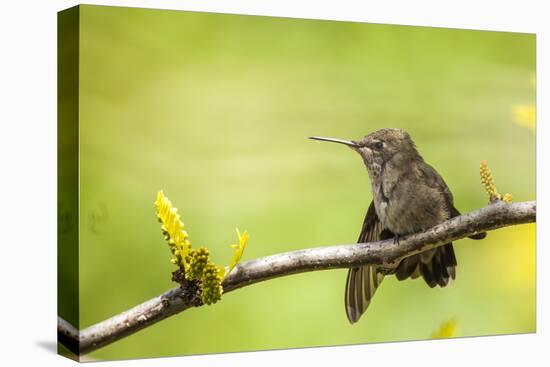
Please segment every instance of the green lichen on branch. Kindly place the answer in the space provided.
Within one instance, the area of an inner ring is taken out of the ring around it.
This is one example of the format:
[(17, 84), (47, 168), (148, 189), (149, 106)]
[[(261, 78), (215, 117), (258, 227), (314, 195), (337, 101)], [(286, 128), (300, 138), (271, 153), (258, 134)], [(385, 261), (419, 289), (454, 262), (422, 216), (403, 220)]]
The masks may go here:
[(482, 160), (480, 163), (480, 176), (481, 182), (489, 196), (489, 201), (492, 202), (499, 201), (503, 201), (507, 203), (512, 203), (512, 195), (508, 193), (501, 195), (498, 191), (487, 162), (488, 161)]
[(231, 245), (234, 250), (234, 254), (229, 266), (229, 272), (226, 273), (225, 268), (216, 265), (210, 259), (210, 252), (206, 247), (192, 248), (189, 238), (177, 209), (172, 204), (168, 198), (164, 196), (163, 192), (159, 190), (155, 204), (157, 217), (161, 225), (161, 229), (165, 239), (168, 243), (173, 256), (171, 262), (179, 268), (172, 275), (172, 280), (184, 286), (184, 283), (194, 282), (200, 290), (202, 304), (213, 304), (220, 300), (223, 293), (223, 289), (222, 282), (226, 274), (230, 272), (240, 260), (249, 237), (246, 231), (241, 235), (237, 228), (237, 232), (239, 244)]

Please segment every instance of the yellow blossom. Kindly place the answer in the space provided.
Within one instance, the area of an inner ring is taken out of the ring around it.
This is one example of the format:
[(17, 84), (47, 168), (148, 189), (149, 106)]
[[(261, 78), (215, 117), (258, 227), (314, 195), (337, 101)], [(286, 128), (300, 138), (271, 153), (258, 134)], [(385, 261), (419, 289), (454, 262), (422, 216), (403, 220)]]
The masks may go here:
[(184, 264), (184, 260), (188, 253), (191, 247), (187, 233), (184, 229), (184, 225), (180, 218), (176, 208), (172, 207), (172, 203), (164, 195), (162, 190), (158, 192), (155, 204), (157, 216), (162, 225), (161, 228), (166, 239), (174, 256), (171, 262), (183, 268)]

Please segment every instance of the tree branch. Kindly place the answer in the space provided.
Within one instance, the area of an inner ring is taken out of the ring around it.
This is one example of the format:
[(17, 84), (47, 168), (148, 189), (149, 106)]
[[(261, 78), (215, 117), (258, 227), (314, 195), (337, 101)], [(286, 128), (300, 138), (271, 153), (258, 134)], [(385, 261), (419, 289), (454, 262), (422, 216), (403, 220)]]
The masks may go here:
[[(393, 269), (403, 258), (477, 233), (519, 224), (536, 222), (536, 203), (532, 201), (507, 204), (500, 200), (481, 209), (454, 218), (425, 231), (400, 238), (399, 245), (390, 240), (361, 244), (340, 245), (299, 250), (265, 257), (240, 263), (233, 270), (223, 281), (224, 293), (263, 281), (297, 273), (349, 267), (370, 264)], [(58, 327), (58, 334), (63, 335), (63, 344), (80, 343), (80, 354), (89, 353), (196, 305), (197, 289), (191, 282), (188, 286), (174, 288), (152, 299), (108, 319), (80, 331), (78, 340), (74, 328), (60, 317)]]

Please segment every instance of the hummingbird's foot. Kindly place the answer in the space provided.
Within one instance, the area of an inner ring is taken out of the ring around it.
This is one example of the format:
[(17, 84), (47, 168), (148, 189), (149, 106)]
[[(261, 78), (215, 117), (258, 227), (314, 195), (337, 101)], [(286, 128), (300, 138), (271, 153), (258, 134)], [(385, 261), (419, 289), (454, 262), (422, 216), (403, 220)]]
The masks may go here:
[(399, 242), (400, 236), (398, 235), (394, 235), (393, 239), (393, 243), (398, 245), (399, 247)]

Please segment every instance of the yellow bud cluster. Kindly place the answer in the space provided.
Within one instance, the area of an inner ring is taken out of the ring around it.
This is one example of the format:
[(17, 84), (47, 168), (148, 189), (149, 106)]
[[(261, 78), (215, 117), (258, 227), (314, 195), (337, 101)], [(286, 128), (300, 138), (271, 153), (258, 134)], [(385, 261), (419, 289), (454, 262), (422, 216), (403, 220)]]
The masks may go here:
[(500, 199), (500, 196), (497, 191), (495, 183), (488, 165), (487, 161), (484, 160), (480, 162), (480, 174), (481, 182), (489, 196), (491, 202), (492, 201)]
[(503, 194), (502, 200), (507, 203), (511, 203), (513, 199), (512, 195), (508, 193), (507, 192), (504, 196)]
[[(226, 274), (226, 269), (215, 265), (210, 259), (210, 254), (208, 249), (204, 247), (193, 249), (188, 238), (188, 234), (184, 229), (184, 225), (176, 209), (168, 199), (164, 195), (162, 191), (159, 191), (155, 203), (157, 217), (161, 225), (161, 229), (165, 239), (168, 243), (173, 256), (171, 260), (173, 264), (177, 265), (179, 269), (172, 273), (172, 280), (179, 283), (183, 286), (185, 282), (191, 281), (201, 288), (201, 296), (203, 304), (212, 304), (220, 300), (223, 292), (222, 282)], [(230, 263), (229, 270), (231, 271), (241, 259), (249, 237), (246, 231), (241, 235), (237, 228), (237, 234), (239, 243), (232, 246), (234, 252)]]
[(208, 262), (205, 267), (202, 279), (202, 300), (203, 304), (213, 304), (220, 300), (223, 292), (223, 289), (221, 284), (222, 280), (222, 273), (218, 267), (214, 263)]
[(493, 202), (501, 200), (511, 204), (512, 200), (512, 195), (507, 193), (504, 196), (498, 193), (495, 183), (488, 165), (487, 161), (483, 160), (480, 163), (480, 174), (481, 182), (489, 196), (489, 201)]
[(191, 249), (188, 254), (185, 260), (186, 264), (186, 269), (185, 275), (188, 280), (201, 280), (203, 276), (204, 269), (209, 262), (209, 253), (208, 249), (203, 247), (196, 249)]

